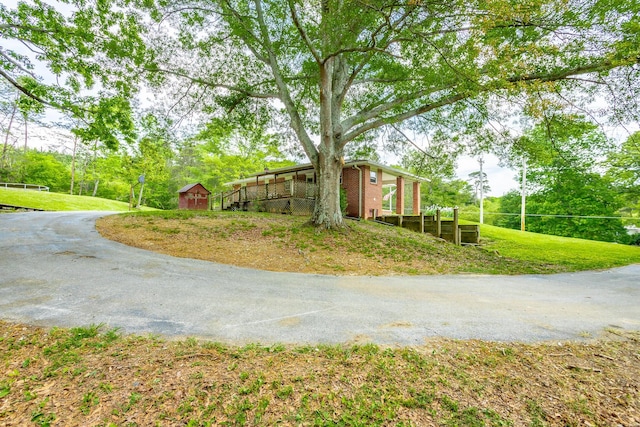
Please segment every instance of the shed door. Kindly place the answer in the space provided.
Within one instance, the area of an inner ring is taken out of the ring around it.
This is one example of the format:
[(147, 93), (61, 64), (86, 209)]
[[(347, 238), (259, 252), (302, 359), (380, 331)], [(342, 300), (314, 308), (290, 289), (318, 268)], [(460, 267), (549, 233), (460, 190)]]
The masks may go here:
[(203, 194), (199, 194), (195, 197), (197, 197), (195, 200), (196, 205), (195, 208), (198, 209), (206, 210), (208, 206), (207, 205), (207, 196)]

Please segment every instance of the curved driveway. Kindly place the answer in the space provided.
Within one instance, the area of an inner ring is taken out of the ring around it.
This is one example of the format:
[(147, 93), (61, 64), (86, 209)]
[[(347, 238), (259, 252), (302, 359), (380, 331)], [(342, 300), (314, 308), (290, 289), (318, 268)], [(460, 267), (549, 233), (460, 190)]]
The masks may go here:
[(130, 247), (101, 238), (95, 230), (95, 220), (106, 212), (32, 212), (0, 214), (0, 319), (51, 326), (79, 326), (102, 323), (133, 333), (151, 333), (169, 336), (197, 336), (230, 343), (337, 343), (363, 341), (383, 344), (420, 345), (429, 337), (473, 338), (506, 341), (536, 341), (578, 339), (587, 335), (596, 336), (606, 327), (640, 330), (640, 264), (608, 271), (552, 275), (500, 276), (344, 277), (258, 271), (196, 260), (176, 258)]

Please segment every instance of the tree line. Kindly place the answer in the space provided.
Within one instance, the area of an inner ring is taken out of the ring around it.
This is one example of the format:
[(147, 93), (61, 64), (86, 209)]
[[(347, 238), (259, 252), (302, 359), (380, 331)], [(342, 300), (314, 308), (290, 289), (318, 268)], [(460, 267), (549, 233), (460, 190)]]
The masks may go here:
[(18, 143), (8, 144), (0, 165), (0, 182), (36, 183), (48, 186), (51, 191), (99, 197), (128, 202), (132, 185), (137, 195), (138, 177), (145, 175), (144, 205), (161, 209), (177, 209), (177, 191), (186, 184), (200, 182), (215, 195), (227, 190), (225, 183), (262, 170), (266, 167), (275, 168), (295, 164), (282, 154), (274, 137), (255, 129), (246, 132), (219, 123), (217, 127), (210, 123), (201, 132), (186, 138), (181, 138), (171, 133), (167, 124), (162, 124), (154, 115), (146, 115), (139, 120), (140, 138), (131, 143), (121, 144), (116, 149), (100, 143), (88, 144), (78, 143), (78, 138), (68, 134), (65, 144), (60, 144), (54, 149), (25, 148)]

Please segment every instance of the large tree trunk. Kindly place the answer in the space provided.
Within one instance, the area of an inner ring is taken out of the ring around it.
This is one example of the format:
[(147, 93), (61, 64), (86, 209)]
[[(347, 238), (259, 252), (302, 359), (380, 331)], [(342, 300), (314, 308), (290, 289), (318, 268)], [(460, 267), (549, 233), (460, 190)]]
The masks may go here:
[(318, 164), (316, 170), (317, 175), (316, 180), (317, 184), (316, 189), (316, 199), (312, 222), (318, 227), (327, 229), (334, 228), (338, 228), (343, 226), (343, 220), (340, 205), (340, 178), (342, 171), (343, 159), (335, 153), (326, 154), (320, 153), (318, 157)]
[(342, 213), (340, 207), (340, 178), (344, 164), (343, 151), (340, 147), (341, 129), (339, 116), (340, 108), (339, 96), (336, 95), (336, 77), (343, 71), (334, 57), (321, 64), (320, 71), (320, 116), (321, 140), (318, 151), (317, 160), (314, 164), (317, 176), (316, 200), (312, 221), (317, 227), (329, 229), (343, 227)]

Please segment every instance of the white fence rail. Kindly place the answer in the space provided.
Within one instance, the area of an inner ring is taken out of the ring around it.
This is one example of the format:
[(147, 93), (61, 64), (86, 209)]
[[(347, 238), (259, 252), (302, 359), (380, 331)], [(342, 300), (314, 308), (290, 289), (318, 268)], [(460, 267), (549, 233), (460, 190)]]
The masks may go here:
[(49, 187), (40, 185), (33, 184), (15, 183), (8, 183), (0, 182), (0, 188), (6, 188), (19, 189), (39, 191), (49, 191)]

